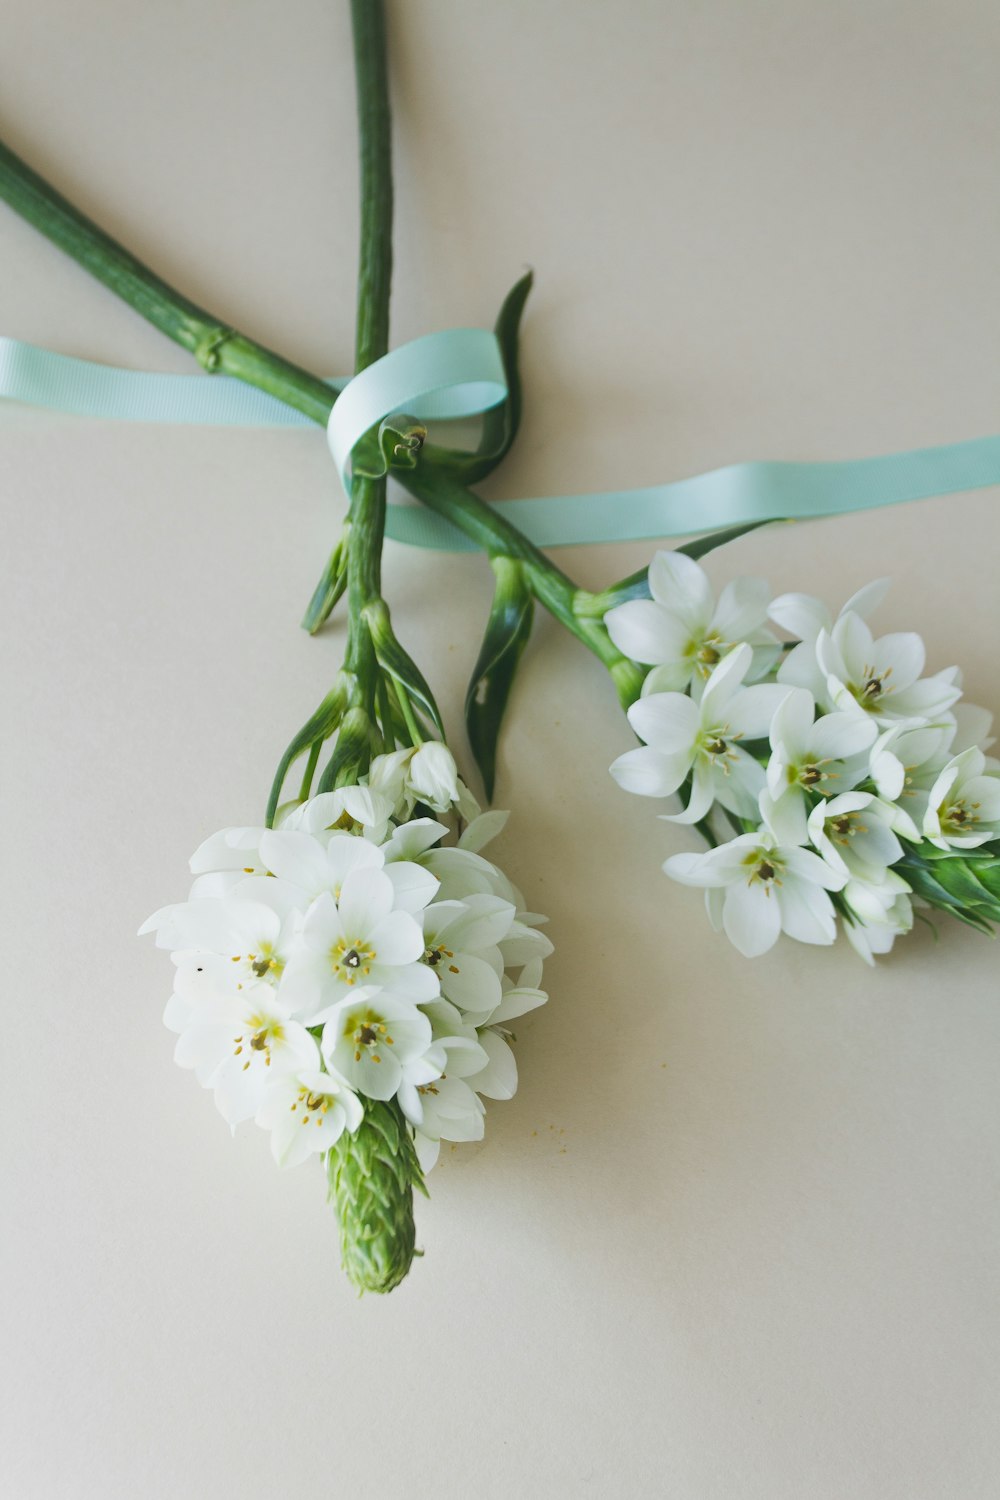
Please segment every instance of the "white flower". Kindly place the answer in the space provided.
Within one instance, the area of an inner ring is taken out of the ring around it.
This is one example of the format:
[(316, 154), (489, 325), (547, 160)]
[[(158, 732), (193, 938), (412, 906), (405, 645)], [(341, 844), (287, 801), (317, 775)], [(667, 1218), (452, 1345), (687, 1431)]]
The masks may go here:
[(788, 691), (775, 684), (740, 687), (751, 663), (751, 647), (745, 643), (729, 653), (711, 672), (699, 703), (681, 693), (657, 693), (635, 702), (628, 711), (629, 721), (638, 736), (646, 742), (646, 747), (623, 754), (611, 765), (611, 774), (625, 790), (647, 796), (664, 797), (676, 792), (692, 772), (691, 800), (683, 813), (669, 816), (670, 821), (695, 822), (703, 818), (715, 800), (741, 817), (754, 817), (757, 813), (757, 797), (764, 784), (764, 773), (757, 761), (736, 743), (740, 740), (766, 737), (772, 717)]
[(296, 892), (277, 880), (243, 876), (223, 897), (199, 897), (164, 909), (151, 916), (139, 930), (141, 935), (155, 930), (157, 946), (178, 950), (183, 956), (180, 961), (194, 966), (208, 953), (229, 960), (225, 968), (227, 982), (232, 981), (237, 987), (261, 981), (277, 985), (292, 951), (301, 925), (301, 915), (295, 905)]
[[(880, 796), (891, 801), (904, 797), (914, 797), (919, 790), (928, 791), (945, 765), (956, 727), (949, 714), (945, 720), (934, 724), (914, 723), (904, 720), (891, 726), (877, 737), (870, 754), (870, 775)], [(912, 837), (920, 838), (915, 829)]]
[(851, 712), (868, 714), (884, 727), (899, 719), (931, 720), (946, 711), (961, 695), (957, 668), (952, 667), (923, 680), (920, 676), (926, 659), (922, 639), (915, 633), (895, 633), (876, 640), (861, 617), (849, 611), (839, 619), (830, 632), (821, 631), (816, 644), (817, 661), (826, 675), (826, 695), (831, 706)]
[(399, 1102), (407, 1119), (428, 1142), (437, 1142), (443, 1139), (466, 1142), (483, 1139), (485, 1108), (467, 1080), (469, 1075), (481, 1074), (489, 1063), (488, 1053), (478, 1041), (474, 1028), (459, 1028), (459, 1034), (441, 1037), (432, 1049), (435, 1056), (443, 1052), (441, 1071), (438, 1076), (422, 1083), (401, 1085), (399, 1092)]
[(868, 766), (865, 752), (876, 736), (876, 725), (855, 714), (831, 713), (814, 720), (815, 704), (811, 693), (801, 688), (791, 688), (774, 715), (770, 732), (771, 754), (766, 773), (766, 791), (762, 793), (761, 812), (780, 843), (794, 845), (806, 842), (810, 793), (828, 796), (847, 790), (863, 777)]
[(446, 813), (456, 806), (478, 807), (459, 778), (455, 760), (445, 744), (437, 741), (427, 741), (419, 747), (399, 750), (375, 758), (370, 767), (368, 783), (370, 789), (391, 801), (398, 811), (408, 816), (415, 802), (421, 802), (437, 813)]
[(426, 741), (415, 751), (409, 763), (406, 782), (406, 791), (415, 801), (423, 803), (435, 812), (448, 812), (459, 800), (460, 795), (457, 765), (446, 745), (437, 741)]
[[(835, 622), (826, 605), (814, 597), (798, 593), (789, 593), (773, 599), (768, 612), (771, 619), (801, 642), (785, 655), (777, 674), (780, 681), (808, 689), (818, 701), (825, 699), (825, 675), (817, 663), (815, 647), (821, 631), (832, 631)], [(838, 619), (851, 611), (865, 620), (884, 598), (889, 586), (889, 579), (883, 578), (863, 587), (846, 602)]]
[(941, 772), (930, 791), (928, 804), (923, 820), (923, 833), (937, 848), (973, 848), (1000, 836), (1000, 775), (986, 772), (986, 756), (974, 745), (955, 756)]
[(524, 967), (516, 984), (505, 975), (503, 981), (503, 992), (501, 1001), (488, 1018), (489, 1024), (501, 1024), (517, 1018), (547, 1003), (548, 996), (539, 986), (542, 975), (542, 962), (540, 957)]
[(765, 627), (770, 589), (764, 580), (743, 577), (726, 585), (716, 606), (708, 577), (698, 564), (680, 552), (659, 551), (649, 565), (648, 577), (651, 599), (629, 601), (607, 612), (603, 620), (614, 644), (627, 657), (655, 668), (647, 678), (642, 692), (678, 692), (693, 684), (697, 693), (714, 667), (735, 645), (746, 641), (753, 649), (753, 659), (747, 670), (751, 679), (762, 676), (776, 660), (779, 649), (776, 637)]
[(773, 946), (782, 930), (800, 942), (825, 945), (835, 941), (835, 913), (827, 891), (841, 889), (846, 878), (816, 855), (802, 848), (782, 848), (764, 829), (734, 839), (703, 854), (685, 853), (673, 856), (664, 863), (665, 872), (683, 884), (704, 888), (709, 917), (717, 931), (721, 927), (740, 952), (749, 957), (761, 955)]
[(869, 793), (847, 792), (815, 807), (808, 818), (808, 835), (817, 850), (830, 866), (848, 876), (869, 882), (880, 880), (887, 868), (902, 858), (903, 850), (894, 831), (898, 810)]
[(444, 1060), (444, 1052), (428, 1057), (432, 1044), (431, 1021), (408, 1000), (374, 988), (364, 988), (332, 1007), (322, 1033), (321, 1050), (328, 1069), (370, 1099), (389, 1100), (403, 1084), (420, 1085), (440, 1075)]
[(387, 835), (395, 804), (392, 799), (366, 786), (350, 785), (317, 796), (294, 806), (281, 821), (280, 828), (318, 835), (335, 830), (350, 833), (362, 833), (376, 844), (381, 844)]
[(847, 938), (856, 951), (870, 966), (874, 966), (874, 957), (889, 952), (897, 936), (904, 935), (912, 929), (913, 919), (909, 885), (890, 868), (877, 879), (852, 878), (844, 888), (842, 895), (849, 914), (844, 926)]
[(301, 1069), (271, 1079), (256, 1114), (256, 1123), (272, 1131), (272, 1151), (279, 1165), (289, 1167), (301, 1164), (313, 1153), (327, 1151), (335, 1144), (345, 1129), (352, 1133), (358, 1129), (363, 1117), (363, 1106), (355, 1094), (340, 1081), (317, 1068)]
[(466, 1079), (470, 1087), (489, 1098), (507, 1100), (513, 1097), (516, 1091), (518, 1078), (515, 1058), (508, 1041), (510, 1034), (502, 1028), (485, 1027), (478, 1031), (479, 1044), (486, 1052), (489, 1060), (485, 1068)]
[(515, 917), (515, 906), (489, 895), (471, 895), (463, 901), (433, 902), (423, 912), (425, 950), (422, 961), (433, 969), (439, 981), (442, 995), (465, 1012), (478, 1014), (483, 1022), (500, 1001), (504, 963), (498, 944), (508, 936)]
[(292, 1019), (290, 1010), (267, 983), (256, 983), (240, 988), (226, 988), (221, 974), (209, 955), (203, 968), (178, 979), (178, 988), (163, 1017), (169, 1028), (180, 1033), (174, 1056), (180, 1066), (194, 1069), (202, 1085), (214, 1088), (216, 1104), (226, 1120), (233, 1126), (255, 1115), (271, 1075), (320, 1065), (317, 1044), (304, 1027)]
[[(420, 924), (410, 912), (395, 908), (396, 890), (388, 874), (380, 868), (358, 865), (345, 873), (337, 900), (326, 891), (312, 903), (302, 925), (300, 945), (285, 969), (282, 992), (303, 1018), (313, 1025), (325, 1019), (330, 1006), (349, 996), (354, 986), (371, 985), (390, 988), (416, 1001), (435, 998), (440, 988), (432, 970), (421, 963), (425, 943)], [(369, 847), (362, 840), (341, 839), (355, 849)]]

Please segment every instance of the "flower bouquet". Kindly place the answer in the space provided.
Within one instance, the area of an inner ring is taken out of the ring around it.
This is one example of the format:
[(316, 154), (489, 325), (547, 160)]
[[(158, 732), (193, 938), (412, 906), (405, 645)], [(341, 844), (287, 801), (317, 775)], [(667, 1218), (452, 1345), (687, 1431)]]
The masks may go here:
[[(517, 436), (522, 400), (517, 338), (532, 278), (522, 277), (502, 305), (493, 334), (462, 329), (389, 352), (392, 192), (384, 23), (380, 0), (352, 0), (361, 148), (361, 246), (354, 378), (326, 382), (244, 336), (169, 286), (0, 145), (0, 196), (199, 361), (192, 402), (227, 397), (237, 380), (326, 429), (350, 504), (305, 615), (305, 628), (316, 634), (341, 604), (348, 631), (343, 666), (280, 760), (261, 819), (210, 835), (194, 853), (189, 899), (161, 909), (144, 926), (174, 957), (174, 983), (164, 1019), (177, 1036), (176, 1057), (213, 1095), (231, 1127), (252, 1119), (270, 1133), (275, 1158), (286, 1167), (321, 1159), (340, 1228), (343, 1266), (359, 1290), (390, 1291), (408, 1274), (416, 1249), (413, 1201), (444, 1142), (480, 1139), (487, 1100), (510, 1098), (517, 1084), (510, 1024), (546, 1000), (541, 971), (552, 946), (515, 886), (485, 852), (507, 815), (482, 809), (456, 767), (431, 685), (399, 638), (382, 591), (380, 561), (385, 534), (414, 539), (426, 516), (425, 544), (481, 547), (490, 560), (495, 592), (465, 703), (466, 730), (488, 801), (493, 796), (499, 735), (537, 603), (602, 663), (637, 739), (610, 768), (622, 788), (663, 801), (666, 819), (695, 829), (707, 847), (670, 854), (666, 873), (705, 891), (709, 917), (749, 957), (767, 951), (782, 933), (807, 944), (830, 945), (840, 929), (868, 963), (932, 907), (986, 930), (1000, 917), (1000, 767), (989, 757), (988, 714), (962, 703), (957, 668), (924, 674), (924, 647), (915, 634), (873, 635), (866, 621), (885, 591), (873, 584), (832, 616), (822, 602), (738, 578), (715, 599), (698, 559), (773, 518), (837, 510), (777, 489), (720, 512), (682, 506), (682, 525), (655, 507), (642, 535), (714, 530), (601, 591), (582, 590), (538, 545), (552, 538), (530, 501), (492, 508), (473, 488), (501, 463)], [(8, 391), (76, 409), (137, 413), (88, 370), (87, 395), (38, 394), (51, 367), (35, 361), (20, 386), (16, 369)], [(483, 411), (480, 441), (468, 451), (437, 442), (436, 420)], [(390, 475), (424, 508), (387, 505)], [(935, 492), (925, 478), (890, 499)], [(940, 488), (991, 482), (976, 476)], [(618, 520), (629, 494), (613, 496)]]

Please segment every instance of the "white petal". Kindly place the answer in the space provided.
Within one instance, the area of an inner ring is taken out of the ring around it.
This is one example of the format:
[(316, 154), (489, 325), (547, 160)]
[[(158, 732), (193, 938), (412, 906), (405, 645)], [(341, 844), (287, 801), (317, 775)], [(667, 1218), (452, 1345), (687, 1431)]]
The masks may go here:
[(262, 835), (260, 847), (261, 860), (269, 871), (306, 891), (310, 895), (316, 895), (328, 886), (328, 866), (324, 848), (313, 836), (304, 832), (281, 830), (268, 830)]
[(466, 1011), (488, 1013), (499, 1005), (502, 995), (499, 977), (490, 965), (475, 955), (459, 951), (441, 963), (436, 970), (445, 997)]
[(813, 641), (822, 629), (829, 629), (832, 624), (830, 613), (821, 601), (811, 596), (797, 593), (787, 593), (772, 600), (768, 610), (769, 617), (785, 631), (803, 641)]
[(654, 665), (674, 661), (682, 656), (689, 635), (682, 622), (674, 615), (652, 600), (632, 600), (609, 611), (603, 618), (613, 643), (623, 655), (643, 664)]
[(780, 846), (793, 846), (804, 844), (808, 836), (806, 804), (800, 787), (790, 787), (776, 800), (767, 789), (759, 794), (760, 812), (765, 823)]
[(761, 684), (742, 689), (735, 694), (724, 713), (731, 730), (747, 739), (767, 738), (772, 722), (779, 707), (788, 696), (788, 687), (782, 684)]
[[(352, 942), (361, 939), (387, 917), (393, 908), (395, 893), (393, 883), (381, 868), (362, 867), (348, 871), (344, 878), (338, 903), (340, 920), (345, 936)], [(365, 840), (351, 839), (352, 844), (363, 844)]]
[(791, 937), (800, 942), (822, 945), (832, 944), (836, 932), (835, 919), (832, 904), (825, 892), (804, 882), (788, 880), (777, 892), (782, 928)]
[(892, 580), (886, 577), (874, 581), (864, 586), (847, 600), (841, 613), (852, 612), (866, 620), (886, 596)]
[(662, 815), (665, 820), (684, 824), (690, 824), (700, 821), (710, 809), (715, 798), (715, 786), (711, 768), (706, 766), (703, 759), (699, 759), (694, 768), (691, 791), (687, 807), (681, 813)]
[(782, 857), (790, 874), (802, 881), (832, 890), (840, 890), (845, 882), (844, 876), (828, 864), (817, 854), (803, 848), (782, 849)]
[(663, 693), (641, 698), (630, 706), (627, 717), (632, 728), (641, 739), (664, 755), (675, 755), (681, 752), (689, 752), (697, 736), (700, 716), (698, 707), (688, 696), (678, 693)]
[(920, 636), (911, 631), (884, 636), (875, 643), (872, 659), (879, 674), (884, 675), (891, 672), (892, 682), (886, 685), (896, 690), (908, 687), (919, 678), (924, 667), (926, 656), (924, 644)]
[(740, 577), (727, 584), (722, 593), (711, 623), (724, 641), (735, 642), (745, 640), (762, 626), (767, 617), (770, 589), (766, 580), (752, 577)]
[(384, 872), (391, 882), (395, 893), (394, 908), (414, 914), (422, 912), (433, 898), (440, 885), (436, 877), (423, 867), (410, 861), (399, 860), (391, 862), (384, 867)]
[(479, 1093), (495, 1099), (509, 1099), (514, 1096), (517, 1086), (517, 1070), (514, 1056), (505, 1040), (494, 1031), (486, 1030), (479, 1033), (479, 1041), (489, 1056), (490, 1062), (483, 1072), (468, 1079), (469, 1085)]
[(539, 988), (522, 985), (518, 985), (504, 993), (502, 1000), (489, 1017), (491, 1024), (505, 1023), (521, 1016), (539, 1007), (547, 1002), (547, 994)]
[(877, 727), (873, 722), (856, 714), (835, 713), (819, 717), (812, 729), (810, 736), (810, 747), (811, 757), (817, 760), (829, 759), (842, 760), (861, 753), (872, 744), (877, 734)]
[(655, 555), (647, 571), (652, 597), (699, 633), (707, 627), (712, 613), (713, 599), (711, 586), (707, 576), (699, 564), (682, 552), (663, 550)]
[(783, 761), (794, 762), (805, 753), (815, 714), (815, 703), (812, 693), (802, 687), (791, 687), (775, 711), (771, 726), (771, 742), (777, 748), (780, 744)]
[(649, 747), (645, 746), (621, 755), (610, 767), (610, 774), (624, 790), (639, 795), (653, 797), (666, 797), (676, 791), (687, 774), (691, 764), (691, 754), (668, 757)]
[(417, 962), (424, 953), (424, 942), (422, 930), (414, 917), (404, 911), (391, 911), (373, 926), (360, 929), (359, 936), (364, 935), (376, 955), (375, 962), (380, 965), (404, 965)]
[(701, 699), (701, 723), (706, 725), (723, 720), (726, 716), (726, 709), (731, 698), (738, 689), (752, 662), (752, 648), (744, 642), (727, 654), (712, 671)]
[(781, 931), (781, 917), (778, 903), (760, 882), (734, 884), (727, 890), (723, 912), (724, 930), (732, 943), (746, 957), (760, 956), (774, 946)]
[(688, 659), (659, 665), (651, 668), (643, 682), (641, 692), (643, 697), (653, 694), (679, 692), (686, 688), (691, 680), (694, 669), (692, 662)]

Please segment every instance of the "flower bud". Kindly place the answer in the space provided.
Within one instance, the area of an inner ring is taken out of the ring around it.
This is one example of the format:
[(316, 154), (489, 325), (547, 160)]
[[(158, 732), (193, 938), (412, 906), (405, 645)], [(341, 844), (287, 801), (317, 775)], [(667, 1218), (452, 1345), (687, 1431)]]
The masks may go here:
[(434, 811), (441, 813), (448, 812), (459, 799), (459, 783), (456, 763), (451, 753), (443, 743), (436, 741), (428, 741), (418, 748), (409, 764), (407, 778), (407, 790), (416, 800), (425, 804)]

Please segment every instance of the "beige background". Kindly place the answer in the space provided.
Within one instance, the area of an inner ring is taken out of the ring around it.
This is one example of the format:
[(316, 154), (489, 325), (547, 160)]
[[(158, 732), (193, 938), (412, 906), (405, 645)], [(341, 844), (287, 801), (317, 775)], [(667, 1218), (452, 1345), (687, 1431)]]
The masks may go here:
[[(229, 1136), (208, 1095), (174, 1065), (161, 1018), (168, 960), (132, 935), (149, 910), (184, 893), (186, 856), (207, 831), (258, 817), (277, 756), (339, 663), (341, 628), (311, 642), (295, 626), (343, 508), (320, 435), (157, 428), (72, 420), (9, 405), (0, 411), (4, 540), (5, 1204), (1, 1484), (10, 1500), (314, 1496), (654, 1497), (699, 1500), (976, 1500), (997, 1495), (999, 1002), (995, 948), (955, 925), (916, 934), (872, 974), (848, 951), (785, 946), (750, 964), (709, 932), (697, 894), (667, 884), (658, 865), (683, 837), (613, 786), (605, 768), (631, 741), (602, 670), (544, 620), (517, 685), (498, 798), (515, 809), (502, 858), (552, 922), (551, 1006), (520, 1028), (521, 1093), (490, 1112), (487, 1142), (446, 1154), (418, 1220), (426, 1256), (398, 1294), (357, 1302), (342, 1277), (319, 1170), (276, 1172), (262, 1131)], [(487, 323), (526, 261), (538, 272), (525, 332), (526, 419), (518, 447), (489, 490), (495, 497), (640, 485), (751, 457), (847, 458), (999, 430), (996, 9), (985, 0), (555, 3), (401, 0), (391, 6), (398, 191), (395, 340), (456, 323)], [(352, 347), (356, 224), (354, 103), (345, 5), (11, 0), (4, 25), (2, 129), (11, 143), (192, 296), (311, 367), (342, 370)], [(747, 571), (839, 601), (871, 576), (895, 574), (882, 626), (923, 631), (933, 667), (962, 662), (971, 699), (997, 706), (996, 491), (757, 535), (712, 560), (716, 580)], [(0, 330), (70, 353), (145, 368), (190, 370), (185, 358), (5, 211), (0, 212)], [(486, 605), (484, 564), (389, 547), (384, 571), (396, 621), (431, 676), (460, 744), (460, 702)], [(651, 549), (636, 545), (562, 552), (560, 562), (595, 586), (641, 565)]]

